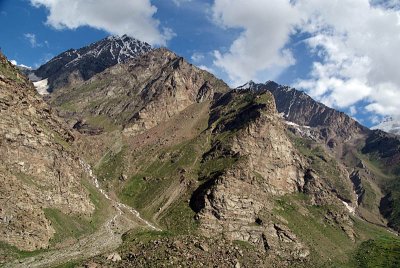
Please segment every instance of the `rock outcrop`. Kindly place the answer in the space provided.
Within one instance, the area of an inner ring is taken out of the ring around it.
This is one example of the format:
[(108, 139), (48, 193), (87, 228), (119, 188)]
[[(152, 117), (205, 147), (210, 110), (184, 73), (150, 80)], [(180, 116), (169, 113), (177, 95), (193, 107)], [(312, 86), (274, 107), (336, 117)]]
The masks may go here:
[(65, 214), (89, 216), (94, 212), (94, 206), (90, 200), (88, 191), (82, 186), (81, 181), (86, 175), (77, 158), (69, 149), (69, 144), (74, 138), (71, 132), (66, 129), (61, 121), (52, 114), (51, 110), (37, 94), (32, 84), (11, 65), (4, 57), (0, 54), (0, 185), (0, 240), (24, 250), (33, 250), (49, 247), (49, 242), (55, 232), (51, 222), (46, 217), (44, 209), (49, 208), (58, 210)]
[(235, 159), (234, 163), (209, 178), (208, 187), (202, 191), (204, 200), (198, 214), (203, 235), (223, 234), (230, 239), (246, 241), (286, 258), (305, 258), (309, 253), (305, 247), (288, 228), (275, 222), (268, 217), (261, 220), (260, 216), (272, 211), (273, 206), (273, 197), (296, 192), (302, 188), (304, 175), (303, 160), (298, 154), (285, 134), (285, 128), (276, 111), (273, 96), (268, 91), (255, 93), (248, 91), (231, 92), (224, 95), (215, 103), (211, 113), (210, 128), (215, 136), (211, 151), (205, 154), (205, 161), (217, 161), (222, 158), (231, 157)]
[(35, 81), (47, 79), (50, 93), (64, 86), (81, 81), (85, 81), (89, 79), (93, 76), (116, 64), (126, 62), (139, 56), (151, 50), (151, 46), (145, 43), (125, 35), (121, 37), (115, 36), (111, 36), (82, 48), (78, 49), (71, 49), (62, 53), (37, 69), (30, 75)]
[[(52, 95), (51, 104), (60, 110), (72, 112), (76, 118), (82, 118), (104, 116), (115, 124), (125, 127), (125, 133), (131, 135), (137, 134), (153, 127), (177, 114), (192, 104), (212, 100), (215, 93), (228, 91), (228, 87), (225, 83), (206, 72), (190, 64), (174, 53), (163, 48), (153, 50), (139, 58), (126, 64), (121, 64), (111, 68), (80, 85), (59, 90)], [(71, 116), (70, 112), (67, 117)]]

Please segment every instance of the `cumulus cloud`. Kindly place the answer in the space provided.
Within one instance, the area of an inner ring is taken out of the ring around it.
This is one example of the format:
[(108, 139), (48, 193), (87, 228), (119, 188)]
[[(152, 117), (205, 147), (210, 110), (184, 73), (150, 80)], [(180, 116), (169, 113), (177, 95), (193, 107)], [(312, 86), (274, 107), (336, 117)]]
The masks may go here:
[(37, 47), (38, 45), (36, 38), (36, 35), (32, 33), (25, 33), (24, 36), (29, 42), (30, 43), (32, 48)]
[(197, 52), (196, 52), (192, 54), (191, 59), (193, 62), (198, 63), (202, 61), (205, 57), (204, 54)]
[(188, 3), (192, 1), (193, 0), (172, 0), (175, 5), (179, 7), (182, 5), (180, 4)]
[(312, 70), (307, 79), (299, 80), (295, 86), (305, 90), (315, 98), (330, 106), (341, 108), (348, 108), (367, 103), (363, 109), (352, 109), (353, 113), (368, 111), (376, 114), (400, 117), (400, 61), (398, 55), (400, 44), (400, 5), (398, 0), (342, 0), (332, 1), (310, 0), (273, 0), (269, 1), (257, 0), (242, 1), (238, 0), (215, 0), (212, 10), (214, 19), (220, 27), (242, 29), (241, 33), (226, 51), (215, 51), (214, 65), (227, 73), (234, 84), (251, 79), (262, 81), (275, 78), (279, 73), (295, 63), (295, 57), (291, 50), (293, 45), (292, 38), (300, 34), (308, 37), (304, 42), (309, 51), (314, 54), (316, 59), (312, 66)]
[(31, 4), (37, 7), (43, 6), (49, 10), (49, 14), (46, 23), (56, 29), (75, 29), (82, 26), (88, 26), (114, 34), (120, 35), (127, 34), (131, 36), (154, 45), (165, 45), (168, 40), (172, 38), (174, 34), (172, 30), (168, 28), (161, 28), (158, 20), (154, 18), (154, 14), (157, 12), (157, 8), (151, 4), (150, 0), (80, 0), (30, 0)]
[(290, 50), (284, 48), (289, 40), (291, 34), (294, 33), (294, 25), (300, 22), (301, 15), (295, 7), (291, 4), (290, 0), (272, 0), (268, 1), (260, 0), (215, 0), (212, 10), (214, 20), (220, 27), (241, 29), (242, 33), (231, 45), (228, 51), (224, 52), (218, 51), (214, 51), (215, 59), (214, 64), (226, 72), (233, 83), (238, 85), (250, 79), (257, 79), (260, 72), (267, 74), (277, 74), (282, 70), (296, 62)]
[(392, 115), (400, 118), (400, 77), (398, 73), (400, 62), (397, 56), (400, 45), (400, 13), (392, 8), (388, 9), (380, 5), (375, 5), (366, 0), (349, 0), (331, 1), (305, 0), (299, 2), (298, 8), (307, 15), (308, 21), (302, 25), (302, 30), (312, 36), (306, 42), (310, 49), (320, 57), (320, 61), (314, 62), (310, 79), (299, 81), (297, 86), (306, 90), (314, 97), (331, 106), (345, 108), (350, 106), (362, 100), (370, 103), (365, 108), (371, 112), (382, 115)]
[(24, 67), (22, 68), (33, 69), (31, 67), (23, 64), (17, 64), (19, 63), (15, 60), (10, 60), (10, 63), (14, 65), (15, 66)]

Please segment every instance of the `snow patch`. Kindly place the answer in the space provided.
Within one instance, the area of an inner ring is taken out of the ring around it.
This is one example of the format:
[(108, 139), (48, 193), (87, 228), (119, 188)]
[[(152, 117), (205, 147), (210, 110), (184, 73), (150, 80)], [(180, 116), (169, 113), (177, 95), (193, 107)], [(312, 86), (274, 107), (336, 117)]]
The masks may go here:
[(379, 129), (389, 133), (396, 134), (400, 135), (400, 120), (395, 120), (395, 119), (391, 117), (387, 117), (379, 124), (375, 126), (371, 127), (371, 129)]
[(49, 94), (48, 89), (49, 88), (48, 83), (48, 79), (43, 79), (45, 80), (36, 81), (38, 82), (33, 82), (34, 85), (37, 91), (40, 95), (47, 95)]
[(341, 200), (342, 202), (350, 213), (353, 215), (355, 215), (355, 208), (353, 207), (348, 203), (342, 200)]

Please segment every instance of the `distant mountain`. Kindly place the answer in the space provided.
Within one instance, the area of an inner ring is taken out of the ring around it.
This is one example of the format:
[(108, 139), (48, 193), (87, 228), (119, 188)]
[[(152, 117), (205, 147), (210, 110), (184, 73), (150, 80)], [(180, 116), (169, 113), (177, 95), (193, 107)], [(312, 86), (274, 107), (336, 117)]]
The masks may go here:
[(50, 104), (60, 110), (67, 118), (71, 118), (70, 112), (79, 118), (102, 116), (120, 126), (125, 126), (127, 132), (139, 132), (150, 128), (182, 111), (192, 104), (211, 100), (215, 93), (229, 91), (228, 86), (207, 72), (192, 65), (174, 53), (164, 48), (158, 48), (126, 64), (119, 64), (108, 69), (100, 74), (94, 76), (89, 80), (81, 84), (63, 88), (51, 94)]
[(111, 36), (79, 49), (71, 49), (62, 53), (43, 65), (35, 71), (33, 75), (37, 76), (36, 81), (48, 79), (48, 91), (51, 92), (66, 85), (79, 81), (85, 81), (89, 79), (93, 76), (118, 63), (123, 63), (135, 58), (151, 50), (151, 45), (125, 35), (121, 37), (117, 36)]
[(282, 114), (285, 120), (295, 123), (301, 126), (306, 126), (320, 129), (319, 130), (320, 138), (332, 146), (353, 136), (361, 134), (366, 134), (370, 131), (352, 118), (344, 113), (328, 107), (321, 103), (316, 101), (305, 93), (288, 86), (280, 85), (272, 81), (268, 81), (263, 84), (258, 84), (251, 81), (237, 89), (246, 89), (246, 88), (257, 91), (268, 90), (274, 95), (278, 112)]
[(396, 120), (391, 117), (386, 117), (382, 122), (375, 126), (371, 127), (371, 129), (379, 129), (392, 134), (400, 135), (400, 120)]

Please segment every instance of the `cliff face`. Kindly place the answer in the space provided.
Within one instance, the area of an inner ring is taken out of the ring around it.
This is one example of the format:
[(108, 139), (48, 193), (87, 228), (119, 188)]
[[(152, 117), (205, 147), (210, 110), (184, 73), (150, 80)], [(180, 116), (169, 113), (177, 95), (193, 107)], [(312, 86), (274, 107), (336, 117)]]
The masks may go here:
[(304, 185), (304, 161), (296, 151), (285, 134), (285, 128), (276, 111), (274, 100), (270, 92), (256, 93), (242, 91), (240, 92), (230, 92), (220, 98), (213, 106), (211, 112), (210, 128), (214, 136), (211, 150), (205, 154), (203, 161), (207, 162), (230, 158), (234, 159), (233, 164), (211, 174), (205, 187), (198, 198), (200, 227), (204, 235), (209, 236), (222, 233), (227, 237), (233, 240), (246, 241), (286, 258), (305, 258), (309, 253), (306, 248), (286, 226), (275, 221), (267, 215), (272, 212), (274, 205), (273, 201), (276, 196), (298, 192)]
[(364, 136), (369, 134), (369, 129), (363, 126), (349, 116), (344, 113), (328, 107), (323, 104), (316, 101), (306, 94), (293, 88), (287, 86), (283, 86), (271, 81), (269, 81), (264, 84), (258, 84), (251, 82), (241, 87), (257, 91), (268, 90), (274, 95), (278, 112), (282, 114), (285, 120), (292, 122), (301, 126), (306, 126), (314, 129), (313, 136), (333, 148), (337, 145), (360, 136)]
[(75, 138), (52, 113), (50, 109), (36, 93), (34, 86), (12, 66), (4, 57), (0, 55), (0, 152), (0, 224), (1, 240), (24, 250), (32, 250), (49, 247), (49, 241), (53, 236), (55, 231), (50, 221), (46, 218), (45, 209), (56, 209), (65, 214), (88, 216), (94, 211), (94, 207), (85, 188), (81, 185), (81, 180), (86, 176), (84, 170), (81, 166), (77, 157), (69, 151), (69, 144)]
[(69, 116), (71, 112), (78, 118), (105, 116), (116, 125), (124, 126), (126, 134), (133, 135), (137, 134), (153, 127), (159, 123), (167, 120), (185, 109), (192, 104), (211, 100), (216, 92), (226, 92), (228, 89), (227, 85), (210, 74), (193, 66), (180, 57), (166, 49), (156, 49), (127, 64), (122, 64), (109, 69), (93, 78), (87, 82), (75, 87), (62, 89), (52, 95), (51, 103)]

